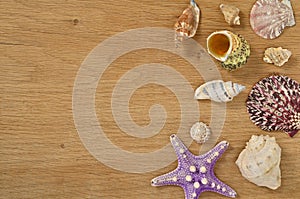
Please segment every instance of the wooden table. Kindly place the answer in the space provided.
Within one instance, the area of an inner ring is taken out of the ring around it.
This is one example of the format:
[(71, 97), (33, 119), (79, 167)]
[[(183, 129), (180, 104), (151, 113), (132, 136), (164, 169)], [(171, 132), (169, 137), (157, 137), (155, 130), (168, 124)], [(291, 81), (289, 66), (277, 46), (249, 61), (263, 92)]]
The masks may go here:
[[(46, 1), (2, 0), (0, 10), (0, 53), (1, 57), (0, 98), (1, 113), (0, 120), (0, 198), (146, 198), (151, 199), (184, 198), (183, 190), (178, 187), (151, 187), (150, 182), (152, 178), (172, 170), (177, 167), (177, 161), (155, 171), (143, 173), (130, 173), (110, 168), (93, 157), (85, 148), (75, 127), (73, 118), (72, 103), (73, 88), (77, 73), (83, 61), (91, 50), (100, 43), (116, 34), (132, 29), (150, 27), (171, 28), (183, 9), (188, 5), (188, 1), (171, 0), (159, 1), (142, 0), (112, 1), (88, 1), (84, 0)], [(215, 172), (218, 177), (238, 192), (238, 198), (300, 198), (300, 176), (299, 172), (300, 158), (300, 134), (290, 139), (286, 134), (279, 132), (264, 132), (254, 125), (249, 119), (245, 106), (245, 101), (252, 85), (260, 79), (274, 73), (284, 74), (300, 82), (300, 33), (299, 25), (286, 29), (280, 37), (274, 40), (265, 40), (254, 34), (249, 23), (249, 14), (254, 0), (241, 1), (231, 0), (226, 3), (238, 6), (241, 11), (241, 26), (231, 27), (226, 23), (218, 7), (223, 1), (197, 0), (202, 12), (201, 22), (194, 40), (206, 47), (206, 38), (211, 32), (222, 29), (231, 30), (244, 36), (251, 45), (251, 57), (243, 68), (234, 72), (229, 72), (221, 68), (220, 63), (215, 63), (224, 81), (233, 81), (244, 85), (248, 88), (227, 105), (225, 123), (219, 140), (229, 140), (230, 147), (216, 165)], [(137, 90), (132, 97), (129, 105), (131, 116), (138, 125), (147, 125), (149, 121), (148, 111), (152, 104), (159, 103), (165, 107), (168, 117), (164, 127), (155, 137), (143, 139), (130, 136), (118, 128), (111, 111), (111, 98), (113, 88), (120, 77), (133, 67), (152, 62), (168, 65), (182, 73), (195, 90), (203, 81), (202, 77), (195, 73), (195, 69), (181, 58), (166, 52), (153, 49), (142, 49), (127, 54), (114, 61), (107, 69), (99, 82), (95, 98), (97, 116), (106, 135), (114, 144), (124, 150), (139, 153), (146, 153), (160, 148), (169, 143), (169, 136), (178, 131), (180, 120), (180, 108), (175, 96), (170, 90), (159, 85), (151, 84)], [(282, 149), (281, 169), (282, 173), (282, 186), (275, 191), (262, 187), (258, 187), (244, 179), (234, 163), (242, 149), (253, 134), (273, 135)], [(264, 49), (271, 46), (288, 48), (293, 54), (289, 62), (281, 68), (262, 62)], [(201, 113), (200, 120), (209, 124), (211, 116), (209, 101), (199, 102)], [(294, 7), (296, 22), (300, 21), (298, 13), (300, 6), (300, 1), (291, 1)], [(202, 198), (226, 198), (216, 193), (206, 192), (201, 195)], [(194, 143), (188, 148), (195, 153), (199, 150), (199, 145)], [(111, 159), (118, 159), (117, 155)]]

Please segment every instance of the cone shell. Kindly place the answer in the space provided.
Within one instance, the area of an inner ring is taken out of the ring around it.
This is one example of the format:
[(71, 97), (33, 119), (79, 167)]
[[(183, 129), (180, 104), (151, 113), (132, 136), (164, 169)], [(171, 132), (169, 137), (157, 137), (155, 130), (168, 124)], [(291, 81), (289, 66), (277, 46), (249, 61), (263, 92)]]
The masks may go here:
[(243, 177), (244, 177), (251, 182), (259, 186), (264, 186), (274, 190), (281, 186), (281, 174), (280, 167), (281, 153), (281, 149), (277, 143), (274, 137), (265, 136), (261, 135), (259, 136), (253, 135), (247, 144), (246, 148), (241, 152), (236, 162), (237, 166), (238, 166)]
[(250, 115), (251, 121), (262, 129), (268, 131), (284, 131), (292, 137), (300, 130), (300, 87), (299, 83), (292, 79), (286, 76), (279, 76), (272, 76), (263, 79), (254, 85), (250, 93), (246, 102), (247, 110)]
[(221, 80), (215, 80), (206, 83), (202, 85), (198, 88), (196, 89), (194, 98), (197, 99), (211, 99), (212, 101), (219, 102), (227, 102), (232, 101), (235, 96), (236, 96), (245, 89), (245, 87), (241, 85), (236, 83), (232, 83), (231, 81), (225, 82)]
[(175, 40), (180, 42), (185, 39), (193, 37), (196, 33), (198, 27), (200, 16), (200, 10), (194, 0), (191, 0), (190, 3), (189, 7), (185, 9), (175, 24), (174, 28), (175, 30)]
[(293, 14), (293, 10), (289, 0), (280, 1), (278, 0), (258, 0), (253, 6), (250, 15), (250, 23), (253, 30), (256, 34), (266, 39), (273, 39), (279, 37), (283, 31), (285, 27), (295, 25), (294, 15)]
[(244, 64), (246, 63), (248, 58), (250, 55), (250, 47), (248, 43), (241, 35), (237, 35), (229, 31), (225, 30), (223, 31), (218, 31), (211, 34), (207, 39), (207, 45), (208, 53), (218, 60), (222, 62), (222, 67), (230, 71), (233, 71), (239, 68)]
[(221, 10), (225, 18), (225, 20), (228, 24), (232, 26), (233, 25), (240, 25), (240, 19), (239, 14), (240, 10), (236, 7), (231, 5), (223, 4), (220, 5), (220, 10)]
[(263, 60), (267, 63), (272, 63), (276, 66), (283, 66), (289, 59), (292, 54), (291, 51), (290, 51), (286, 49), (282, 49), (282, 47), (277, 47), (279, 48), (269, 48), (265, 51)]
[(202, 122), (197, 122), (191, 127), (190, 134), (193, 140), (200, 144), (201, 144), (207, 141), (210, 135), (211, 134), (210, 129), (207, 125)]

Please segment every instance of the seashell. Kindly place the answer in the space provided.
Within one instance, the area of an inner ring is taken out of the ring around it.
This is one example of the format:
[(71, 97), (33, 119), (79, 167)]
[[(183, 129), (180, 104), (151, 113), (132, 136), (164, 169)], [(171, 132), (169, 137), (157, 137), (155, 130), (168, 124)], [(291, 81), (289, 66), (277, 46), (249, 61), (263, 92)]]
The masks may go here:
[(290, 26), (294, 26), (295, 22), (292, 5), (291, 6), (290, 0), (284, 0), (281, 2), (278, 0), (258, 0), (253, 6), (250, 15), (250, 23), (252, 28), (256, 34), (266, 39), (272, 39), (276, 38), (281, 35), (285, 27)]
[(230, 71), (236, 70), (236, 69), (241, 67), (242, 65), (246, 63), (248, 58), (250, 55), (250, 47), (248, 43), (241, 35), (237, 35), (229, 31), (225, 30), (223, 31), (218, 31), (211, 34), (210, 35), (207, 39), (207, 45), (208, 53), (214, 57), (216, 59), (222, 62), (222, 67)]
[(221, 80), (216, 80), (205, 83), (198, 88), (196, 89), (194, 98), (197, 99), (211, 99), (212, 101), (219, 102), (228, 102), (233, 100), (233, 97), (237, 96), (239, 93), (245, 89), (245, 88), (246, 87), (236, 83), (232, 83), (231, 81), (225, 82)]
[(202, 122), (197, 122), (191, 127), (190, 134), (193, 140), (200, 144), (201, 144), (207, 141), (211, 133), (211, 132), (208, 126)]
[(179, 41), (180, 42), (184, 40), (185, 39), (193, 37), (196, 33), (198, 27), (200, 16), (200, 10), (194, 0), (191, 0), (190, 3), (189, 7), (185, 9), (175, 24), (174, 28), (175, 30), (175, 41)]
[(281, 186), (281, 175), (280, 166), (281, 154), (281, 150), (280, 146), (276, 142), (274, 137), (265, 136), (261, 135), (260, 136), (252, 135), (251, 139), (247, 143), (246, 147), (240, 154), (238, 158), (235, 162), (239, 168), (242, 176), (251, 182), (259, 186), (264, 186), (274, 190)]
[(273, 63), (275, 65), (280, 67), (281, 66), (285, 64), (289, 59), (292, 54), (291, 51), (290, 51), (286, 49), (282, 49), (282, 47), (277, 47), (279, 48), (269, 48), (264, 52), (264, 56), (263, 60), (267, 63)]
[(263, 79), (254, 85), (250, 93), (246, 102), (247, 110), (250, 115), (251, 121), (262, 129), (268, 131), (284, 131), (292, 137), (300, 130), (300, 87), (299, 83), (292, 79), (286, 76), (275, 75)]
[(233, 25), (240, 25), (240, 19), (239, 14), (240, 10), (236, 7), (231, 5), (223, 4), (220, 5), (220, 10), (221, 10), (225, 18), (225, 20), (228, 24), (232, 26)]

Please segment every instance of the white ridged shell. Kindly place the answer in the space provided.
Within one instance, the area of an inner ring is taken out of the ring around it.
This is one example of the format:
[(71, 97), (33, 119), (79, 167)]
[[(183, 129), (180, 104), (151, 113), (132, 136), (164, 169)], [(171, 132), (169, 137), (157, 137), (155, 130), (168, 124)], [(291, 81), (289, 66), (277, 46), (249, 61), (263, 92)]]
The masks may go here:
[(253, 6), (250, 15), (250, 23), (252, 28), (256, 34), (264, 38), (269, 39), (273, 39), (278, 37), (283, 31), (285, 27), (295, 25), (295, 23), (292, 6), (289, 0), (284, 0), (282, 3), (278, 0), (258, 0)]
[(207, 141), (211, 133), (209, 127), (205, 124), (202, 122), (197, 122), (191, 127), (190, 134), (193, 140), (200, 144), (201, 144)]
[(253, 135), (247, 144), (246, 148), (241, 152), (236, 162), (237, 166), (238, 166), (243, 177), (244, 177), (251, 182), (259, 186), (264, 186), (274, 190), (278, 188), (281, 184), (281, 174), (280, 167), (281, 153), (281, 149), (277, 143), (274, 137), (265, 136), (261, 135), (259, 136)]
[(264, 56), (263, 60), (267, 63), (272, 63), (276, 66), (283, 66), (289, 59), (292, 54), (291, 51), (290, 51), (286, 49), (282, 49), (282, 47), (274, 48), (273, 47), (265, 50), (264, 55)]
[(197, 99), (211, 99), (212, 101), (219, 102), (228, 102), (233, 100), (233, 97), (237, 96), (237, 95), (245, 89), (245, 88), (246, 87), (236, 83), (232, 83), (231, 81), (225, 82), (221, 80), (214, 80), (201, 85), (200, 87), (196, 89), (194, 98)]

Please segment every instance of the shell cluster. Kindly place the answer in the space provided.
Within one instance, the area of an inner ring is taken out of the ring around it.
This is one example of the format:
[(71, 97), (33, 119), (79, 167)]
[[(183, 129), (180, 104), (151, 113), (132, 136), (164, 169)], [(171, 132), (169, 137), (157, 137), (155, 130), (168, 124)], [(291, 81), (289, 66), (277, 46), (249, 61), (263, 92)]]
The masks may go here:
[(272, 63), (276, 66), (283, 66), (289, 59), (292, 54), (291, 51), (290, 51), (286, 49), (281, 48), (283, 47), (273, 48), (273, 47), (265, 50), (264, 55), (263, 61), (266, 61), (264, 62), (273, 64)]
[(237, 7), (230, 5), (225, 4), (221, 4), (220, 6), (220, 10), (221, 10), (225, 18), (225, 20), (228, 24), (232, 26), (233, 25), (240, 25), (240, 19), (239, 15), (240, 11)]
[(255, 184), (259, 186), (264, 186), (274, 190), (281, 186), (281, 175), (280, 166), (281, 154), (281, 150), (280, 146), (276, 142), (274, 137), (265, 136), (261, 135), (259, 136), (253, 135), (247, 144), (246, 148), (241, 152), (236, 162), (237, 166), (238, 166), (243, 177)]
[(236, 83), (232, 83), (231, 81), (225, 82), (221, 80), (213, 80), (202, 85), (196, 89), (194, 98), (197, 99), (211, 99), (212, 101), (219, 102), (228, 102), (233, 100), (233, 97), (237, 96), (237, 95), (245, 89), (245, 88), (246, 87)]
[(197, 5), (194, 0), (191, 0), (190, 3), (189, 7), (185, 9), (181, 15), (178, 19), (174, 26), (175, 32), (175, 41), (181, 42), (182, 41), (185, 39), (193, 37), (196, 33), (198, 26), (200, 18), (200, 9)]
[(246, 102), (248, 112), (253, 123), (260, 127), (262, 129), (268, 131), (284, 131), (292, 137), (300, 130), (300, 87), (299, 83), (292, 79), (286, 76), (275, 75), (263, 79), (254, 85), (250, 93)]
[(250, 15), (250, 23), (252, 28), (256, 34), (266, 39), (273, 39), (279, 37), (283, 31), (287, 26), (295, 26), (295, 21), (293, 11), (290, 0), (285, 0), (281, 1), (277, 0), (258, 0), (253, 6)]
[(200, 144), (201, 144), (207, 141), (208, 140), (211, 133), (210, 129), (207, 125), (202, 122), (197, 122), (191, 127), (190, 132), (190, 134), (193, 140)]
[(246, 40), (240, 35), (235, 34), (230, 31), (224, 30), (222, 31), (218, 31), (211, 34), (210, 35), (207, 39), (207, 45), (208, 53), (218, 60), (221, 61), (222, 67), (230, 71), (233, 71), (239, 68), (244, 64), (246, 63), (248, 58), (250, 55), (250, 46)]

